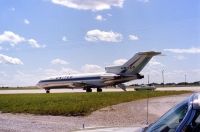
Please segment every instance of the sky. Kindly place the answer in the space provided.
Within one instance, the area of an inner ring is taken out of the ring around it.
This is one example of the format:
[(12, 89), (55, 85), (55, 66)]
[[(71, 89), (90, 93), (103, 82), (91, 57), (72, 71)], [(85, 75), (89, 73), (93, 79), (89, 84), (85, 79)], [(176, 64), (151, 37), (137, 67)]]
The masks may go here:
[(200, 0), (16, 0), (0, 0), (0, 86), (30, 86), (34, 85), (41, 79), (53, 76), (66, 75), (77, 73), (96, 72), (103, 72), (105, 66), (116, 65), (121, 65), (133, 56), (136, 52), (147, 51), (160, 51), (164, 55), (154, 57), (144, 69), (141, 73), (146, 77), (141, 80), (132, 83), (147, 83), (147, 77), (149, 74), (150, 82), (162, 83), (162, 71), (164, 71), (165, 83), (178, 82), (185, 82), (185, 75), (188, 82), (200, 81)]

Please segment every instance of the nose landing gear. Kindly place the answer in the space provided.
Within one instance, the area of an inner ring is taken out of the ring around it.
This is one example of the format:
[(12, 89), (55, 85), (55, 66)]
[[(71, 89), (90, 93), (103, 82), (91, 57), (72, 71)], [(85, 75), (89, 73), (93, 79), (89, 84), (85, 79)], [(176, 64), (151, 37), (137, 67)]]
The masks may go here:
[(92, 89), (90, 88), (86, 88), (86, 92), (92, 92)]
[(50, 89), (45, 89), (45, 90), (47, 94), (50, 93)]

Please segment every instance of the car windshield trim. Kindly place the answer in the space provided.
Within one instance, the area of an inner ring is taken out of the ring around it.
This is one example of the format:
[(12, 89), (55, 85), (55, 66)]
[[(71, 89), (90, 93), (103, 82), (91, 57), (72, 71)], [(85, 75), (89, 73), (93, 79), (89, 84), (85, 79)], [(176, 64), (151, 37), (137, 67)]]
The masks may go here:
[(176, 129), (178, 125), (182, 120), (186, 114), (188, 109), (188, 99), (185, 100), (178, 104), (174, 107), (172, 108), (162, 116), (154, 123), (152, 124), (147, 128), (146, 127), (146, 132), (156, 131), (154, 132), (159, 131), (165, 129)]

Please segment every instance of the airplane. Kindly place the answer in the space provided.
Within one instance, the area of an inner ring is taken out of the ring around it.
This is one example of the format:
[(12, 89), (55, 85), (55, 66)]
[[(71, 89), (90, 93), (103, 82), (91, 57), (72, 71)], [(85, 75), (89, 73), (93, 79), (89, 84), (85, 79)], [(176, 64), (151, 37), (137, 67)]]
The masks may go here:
[(42, 88), (46, 90), (46, 93), (50, 93), (50, 89), (55, 89), (66, 88), (70, 89), (81, 88), (87, 92), (92, 92), (92, 88), (97, 88), (97, 92), (102, 92), (102, 87), (112, 86), (116, 87), (117, 86), (126, 91), (126, 86), (122, 83), (128, 82), (132, 80), (140, 79), (144, 78), (144, 75), (139, 74), (141, 71), (145, 66), (151, 59), (154, 56), (161, 54), (161, 52), (149, 51), (147, 52), (140, 52), (136, 53), (133, 57), (122, 65), (118, 66), (115, 66), (105, 67), (105, 72), (97, 73), (92, 73), (78, 74), (62, 76), (61, 76), (38, 81), (37, 87)]

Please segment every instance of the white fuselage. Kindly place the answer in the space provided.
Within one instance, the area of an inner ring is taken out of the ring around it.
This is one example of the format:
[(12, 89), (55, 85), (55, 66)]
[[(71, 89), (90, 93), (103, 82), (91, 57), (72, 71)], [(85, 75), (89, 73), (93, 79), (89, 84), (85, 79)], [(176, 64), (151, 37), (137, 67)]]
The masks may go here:
[(66, 88), (81, 88), (85, 87), (98, 88), (113, 85), (117, 85), (117, 84), (126, 82), (132, 80), (137, 79), (137, 76), (132, 76), (122, 77), (116, 74), (110, 73), (90, 73), (86, 74), (78, 74), (63, 76), (41, 80), (37, 85), (38, 87), (46, 89)]

